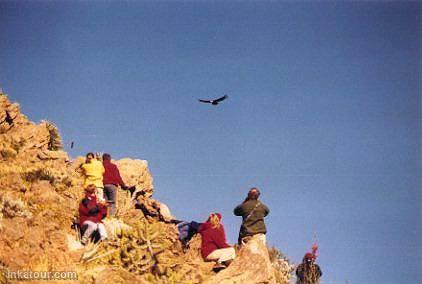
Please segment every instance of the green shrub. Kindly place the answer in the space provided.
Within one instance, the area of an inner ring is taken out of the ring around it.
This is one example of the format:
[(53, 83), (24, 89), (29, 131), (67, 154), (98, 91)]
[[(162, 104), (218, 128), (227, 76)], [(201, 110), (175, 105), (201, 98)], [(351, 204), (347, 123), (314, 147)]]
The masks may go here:
[(24, 146), (25, 142), (24, 140), (17, 141), (13, 140), (11, 144), (11, 146), (18, 154), (20, 150), (23, 146)]
[(52, 185), (55, 181), (55, 177), (54, 177), (51, 172), (46, 169), (38, 169), (32, 171), (26, 172), (22, 174), (23, 179), (29, 182), (33, 183), (39, 180), (46, 180), (50, 182)]

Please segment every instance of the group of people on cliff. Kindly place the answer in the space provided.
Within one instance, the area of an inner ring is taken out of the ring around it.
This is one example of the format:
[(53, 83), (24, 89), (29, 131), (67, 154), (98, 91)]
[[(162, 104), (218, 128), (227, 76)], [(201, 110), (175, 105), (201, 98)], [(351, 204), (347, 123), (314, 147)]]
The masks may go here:
[[(102, 154), (102, 161), (92, 153), (87, 153), (85, 162), (79, 167), (85, 178), (84, 186), (85, 190), (85, 195), (79, 206), (79, 224), (82, 236), (81, 243), (85, 245), (96, 230), (99, 234), (101, 240), (107, 239), (107, 233), (102, 221), (107, 215), (115, 217), (116, 209), (117, 190), (118, 186), (125, 190), (131, 190), (132, 194), (135, 187), (128, 187), (124, 182), (116, 165), (111, 162), (111, 154)], [(221, 213), (211, 213), (205, 223), (175, 221), (180, 233), (180, 240), (185, 241), (197, 233), (201, 235), (201, 252), (204, 259), (208, 261), (215, 261), (214, 271), (218, 271), (227, 267), (236, 258), (236, 251), (234, 246), (230, 246), (227, 242)], [(248, 191), (247, 196), (243, 202), (234, 208), (234, 215), (242, 217), (242, 223), (239, 231), (238, 246), (244, 245), (253, 238), (261, 241), (266, 245), (266, 228), (264, 219), (270, 212), (269, 208), (259, 200), (260, 192), (258, 188), (254, 187)], [(316, 283), (322, 274), (319, 266), (314, 263), (315, 256), (306, 254), (302, 264), (298, 266), (296, 273), (298, 278), (298, 283)]]
[(116, 214), (117, 187), (119, 186), (123, 189), (130, 189), (125, 184), (116, 165), (111, 162), (111, 155), (106, 153), (102, 155), (102, 161), (92, 153), (87, 153), (85, 162), (79, 167), (85, 178), (84, 185), (85, 195), (79, 206), (79, 224), (82, 234), (81, 242), (85, 245), (91, 237), (94, 232), (98, 230), (101, 240), (107, 239), (107, 233), (101, 221), (108, 215), (113, 216)]

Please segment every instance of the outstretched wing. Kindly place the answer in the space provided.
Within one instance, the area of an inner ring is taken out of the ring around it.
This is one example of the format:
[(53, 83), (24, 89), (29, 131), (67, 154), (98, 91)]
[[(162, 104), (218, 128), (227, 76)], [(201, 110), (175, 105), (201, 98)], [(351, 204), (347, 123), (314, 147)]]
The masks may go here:
[(214, 102), (220, 102), (226, 99), (227, 98), (229, 97), (226, 95), (225, 95), (219, 98), (214, 100)]
[(206, 100), (198, 99), (199, 102), (206, 103), (212, 103), (212, 101)]

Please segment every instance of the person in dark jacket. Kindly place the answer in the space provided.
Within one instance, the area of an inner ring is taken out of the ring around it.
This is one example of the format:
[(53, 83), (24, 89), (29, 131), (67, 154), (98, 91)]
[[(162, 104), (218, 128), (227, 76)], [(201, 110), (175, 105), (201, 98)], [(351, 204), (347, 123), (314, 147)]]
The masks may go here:
[(226, 267), (236, 256), (234, 248), (227, 243), (224, 228), (221, 222), (222, 216), (218, 213), (212, 213), (206, 222), (199, 225), (198, 232), (202, 236), (201, 252), (204, 259), (210, 261), (218, 261), (213, 270), (217, 271)]
[(107, 238), (107, 233), (103, 224), (102, 223), (102, 219), (106, 217), (107, 213), (107, 208), (105, 204), (97, 202), (96, 191), (96, 186), (90, 183), (85, 190), (85, 196), (82, 200), (79, 206), (79, 223), (81, 230), (85, 229), (84, 233), (80, 242), (84, 245), (86, 245), (94, 231), (98, 230), (100, 235), (100, 239), (103, 240)]
[(104, 192), (104, 199), (108, 202), (110, 206), (110, 210), (109, 215), (114, 216), (116, 212), (117, 187), (117, 186), (121, 186), (122, 189), (126, 189), (128, 188), (125, 184), (120, 175), (119, 169), (116, 165), (111, 162), (111, 155), (106, 153), (102, 155), (104, 169), (105, 169), (103, 176)]
[(296, 272), (297, 280), (297, 284), (315, 284), (319, 283), (319, 279), (322, 275), (322, 271), (318, 265), (314, 263), (315, 261), (315, 257), (316, 256), (311, 253), (306, 253), (301, 264), (297, 267)]
[(265, 226), (264, 219), (269, 213), (268, 207), (259, 200), (260, 192), (257, 188), (254, 187), (249, 190), (247, 197), (242, 204), (238, 205), (234, 210), (234, 215), (242, 217), (242, 224), (240, 228), (238, 242), (240, 246), (249, 238), (256, 235), (266, 244), (266, 239), (265, 235), (267, 231)]

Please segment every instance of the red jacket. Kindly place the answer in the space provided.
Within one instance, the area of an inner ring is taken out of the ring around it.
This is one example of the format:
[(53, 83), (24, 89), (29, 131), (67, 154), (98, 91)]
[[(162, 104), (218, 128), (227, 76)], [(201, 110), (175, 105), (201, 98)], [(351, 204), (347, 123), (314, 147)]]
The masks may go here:
[[(82, 227), (83, 223), (88, 220), (96, 223), (100, 223), (103, 218), (106, 217), (107, 213), (107, 207), (99, 203), (97, 203), (97, 200), (95, 194), (92, 194), (86, 193), (85, 197), (81, 202), (79, 206), (79, 216), (80, 226)], [(96, 208), (97, 206), (98, 210), (94, 208)]]
[[(225, 233), (223, 225), (221, 223), (219, 228), (213, 228), (212, 224), (208, 221), (205, 223), (203, 223), (199, 226), (198, 231), (201, 234), (202, 240), (201, 252), (203, 257), (205, 258), (215, 250), (218, 249), (230, 247), (230, 246), (226, 241)], [(221, 216), (218, 212), (217, 214), (221, 221)]]
[(122, 179), (120, 175), (120, 173), (116, 165), (112, 163), (108, 160), (103, 160), (103, 165), (105, 169), (105, 171), (103, 175), (103, 183), (104, 185), (108, 184), (119, 185), (123, 187), (125, 184)]

